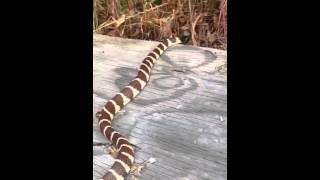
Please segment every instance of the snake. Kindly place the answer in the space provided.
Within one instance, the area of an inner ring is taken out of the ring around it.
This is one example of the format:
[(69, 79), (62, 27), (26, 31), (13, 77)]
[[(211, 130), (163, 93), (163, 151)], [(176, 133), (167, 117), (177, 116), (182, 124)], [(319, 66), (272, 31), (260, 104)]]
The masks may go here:
[(129, 142), (127, 138), (120, 134), (120, 132), (116, 131), (112, 125), (112, 121), (117, 113), (126, 105), (134, 99), (144, 88), (147, 84), (150, 78), (151, 72), (156, 62), (159, 58), (169, 47), (182, 43), (179, 37), (171, 37), (165, 39), (158, 44), (143, 60), (138, 70), (136, 77), (116, 95), (106, 102), (101, 111), (97, 113), (99, 127), (102, 134), (111, 142), (112, 146), (116, 149), (117, 155), (113, 164), (100, 180), (123, 180), (127, 177), (131, 170), (134, 164), (135, 159), (134, 152), (135, 145)]

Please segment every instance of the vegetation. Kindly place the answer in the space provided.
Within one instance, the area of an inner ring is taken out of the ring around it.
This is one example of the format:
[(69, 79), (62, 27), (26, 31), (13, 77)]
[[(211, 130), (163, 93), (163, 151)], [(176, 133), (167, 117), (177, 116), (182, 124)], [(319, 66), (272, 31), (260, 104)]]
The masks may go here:
[(159, 41), (167, 37), (174, 35), (181, 37), (188, 44), (192, 44), (198, 46), (217, 48), (227, 50), (227, 0), (119, 0), (93, 0), (93, 28), (94, 32), (113, 36), (136, 39), (153, 40)]

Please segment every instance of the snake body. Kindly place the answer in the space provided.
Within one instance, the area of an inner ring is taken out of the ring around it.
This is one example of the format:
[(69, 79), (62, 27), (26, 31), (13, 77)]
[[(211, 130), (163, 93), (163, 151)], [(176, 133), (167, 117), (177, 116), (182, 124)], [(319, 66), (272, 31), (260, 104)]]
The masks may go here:
[(102, 110), (99, 112), (98, 121), (99, 126), (102, 133), (112, 144), (117, 150), (118, 154), (112, 167), (108, 171), (102, 178), (104, 180), (124, 180), (130, 172), (131, 169), (134, 163), (134, 146), (130, 143), (128, 139), (126, 138), (113, 128), (111, 123), (117, 112), (123, 108), (127, 104), (135, 98), (147, 84), (150, 77), (151, 71), (155, 63), (165, 50), (171, 46), (181, 43), (181, 40), (177, 37), (173, 38), (169, 38), (164, 40), (147, 55), (142, 62), (136, 77), (125, 87), (122, 90), (106, 103)]

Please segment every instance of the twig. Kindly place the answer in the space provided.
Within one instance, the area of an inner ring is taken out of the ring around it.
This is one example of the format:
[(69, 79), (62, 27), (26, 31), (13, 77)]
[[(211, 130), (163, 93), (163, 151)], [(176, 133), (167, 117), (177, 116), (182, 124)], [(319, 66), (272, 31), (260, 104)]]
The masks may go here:
[(194, 22), (191, 23), (192, 27), (192, 31), (191, 35), (192, 37), (193, 45), (197, 46), (198, 45), (196, 40), (195, 37), (196, 31), (195, 33), (195, 28), (198, 21), (202, 15), (203, 14), (199, 14), (196, 18)]
[(96, 32), (100, 30), (105, 27), (107, 27), (111, 25), (116, 24), (116, 27), (120, 26), (121, 24), (125, 22), (125, 15), (122, 15), (121, 17), (116, 20), (113, 21), (107, 24), (107, 22), (102, 23), (98, 28), (93, 31)]
[(111, 144), (108, 143), (103, 143), (97, 142), (93, 142), (93, 146), (106, 146)]
[(195, 28), (196, 24), (201, 16), (201, 14), (196, 17), (195, 21), (193, 21), (193, 15), (194, 15), (192, 11), (191, 4), (191, 0), (188, 0), (189, 6), (190, 24), (191, 22), (191, 35), (192, 41), (194, 46), (197, 46), (198, 45), (196, 40), (195, 37), (196, 31), (195, 33)]
[(131, 16), (128, 16), (124, 19), (126, 20), (140, 15), (148, 12), (161, 7), (168, 5), (168, 3), (164, 3), (164, 4), (157, 6), (156, 6), (152, 8), (150, 8), (142, 12), (140, 12), (136, 14)]
[(191, 0), (188, 0), (189, 9), (190, 23), (192, 23), (193, 19), (193, 15), (191, 5)]
[(96, 32), (102, 29), (103, 28), (110, 26), (114, 24), (117, 24), (117, 27), (121, 25), (124, 22), (129, 19), (140, 15), (148, 12), (161, 7), (168, 5), (168, 3), (164, 3), (164, 4), (157, 6), (154, 7), (147, 10), (143, 12), (140, 12), (134, 15), (125, 17), (125, 15), (122, 15), (120, 18), (109, 23), (105, 22), (101, 24), (98, 28), (93, 31)]
[(112, 0), (111, 2), (111, 6), (112, 16), (116, 18), (118, 18), (118, 9), (117, 11), (118, 7), (117, 5), (118, 5), (116, 0)]
[(220, 24), (222, 15), (224, 15), (224, 9), (227, 4), (227, 0), (224, 0), (223, 3), (224, 4), (220, 6), (221, 8), (220, 9), (218, 22), (217, 27), (218, 25), (217, 33), (219, 33), (220, 29)]

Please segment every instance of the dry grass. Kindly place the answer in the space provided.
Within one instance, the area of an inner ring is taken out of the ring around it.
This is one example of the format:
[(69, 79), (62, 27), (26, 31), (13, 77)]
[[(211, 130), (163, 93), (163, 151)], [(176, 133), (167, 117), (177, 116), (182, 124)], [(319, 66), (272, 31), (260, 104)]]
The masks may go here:
[(227, 50), (227, 0), (119, 0), (93, 0), (93, 31), (99, 33), (114, 36), (137, 39), (152, 40), (160, 41), (161, 39), (175, 35), (183, 37), (184, 41), (197, 46), (210, 47)]

